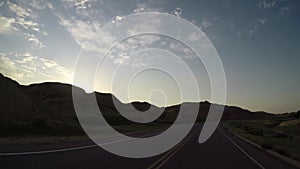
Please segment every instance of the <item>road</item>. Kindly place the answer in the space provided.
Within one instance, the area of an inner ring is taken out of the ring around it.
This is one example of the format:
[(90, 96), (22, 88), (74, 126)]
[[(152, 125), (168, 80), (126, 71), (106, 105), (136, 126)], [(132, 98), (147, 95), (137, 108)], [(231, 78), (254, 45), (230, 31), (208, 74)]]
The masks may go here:
[[(154, 168), (173, 169), (177, 168), (182, 169), (217, 169), (221, 168), (238, 169), (260, 169), (264, 168), (269, 169), (295, 169), (292, 166), (261, 150), (254, 147), (220, 127), (215, 132), (209, 140), (202, 144), (198, 144), (198, 138), (201, 127), (200, 125), (196, 125), (182, 142), (166, 153), (153, 157), (141, 159), (133, 159), (121, 157), (110, 153), (90, 143), (72, 143), (71, 145), (65, 144), (56, 145), (32, 146), (22, 147), (29, 149), (60, 149), (57, 151), (45, 151), (35, 154), (28, 153), (26, 154), (20, 154), (0, 155), (0, 164), (2, 169), (31, 169), (35, 168), (39, 169), (98, 169), (102, 168), (109, 169), (147, 169)], [(61, 149), (67, 147), (67, 149)]]

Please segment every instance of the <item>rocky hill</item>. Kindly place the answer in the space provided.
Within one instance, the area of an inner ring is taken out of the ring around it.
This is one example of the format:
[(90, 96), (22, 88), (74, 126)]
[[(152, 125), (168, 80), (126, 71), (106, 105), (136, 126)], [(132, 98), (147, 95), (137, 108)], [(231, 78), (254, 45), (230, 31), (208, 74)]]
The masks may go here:
[[(72, 86), (68, 84), (45, 82), (47, 83), (34, 84), (26, 86), (22, 86), (13, 80), (0, 74), (0, 135), (10, 135), (13, 133), (17, 135), (22, 134), (43, 134), (47, 133), (52, 134), (74, 134), (83, 132), (80, 126), (73, 106), (72, 93)], [(112, 101), (113, 95), (109, 94), (94, 92), (99, 106), (107, 121), (112, 125), (117, 125), (134, 124), (119, 114)], [(229, 120), (255, 119), (266, 118), (270, 118), (275, 115), (263, 112), (253, 112), (238, 107), (230, 106), (225, 106), (222, 120)], [(166, 107), (163, 113), (155, 122), (172, 123), (177, 117), (181, 105), (173, 105), (175, 106)], [(201, 102), (198, 114), (198, 121), (205, 121), (211, 103), (207, 102)], [(151, 105), (145, 102), (133, 102), (132, 104), (137, 110), (146, 111)], [(113, 98), (122, 105), (122, 109), (126, 111), (129, 104), (121, 103), (117, 98)], [(82, 89), (76, 88), (80, 93), (87, 95)], [(198, 104), (200, 103), (182, 103), (185, 104)], [(162, 108), (154, 107), (158, 110)]]

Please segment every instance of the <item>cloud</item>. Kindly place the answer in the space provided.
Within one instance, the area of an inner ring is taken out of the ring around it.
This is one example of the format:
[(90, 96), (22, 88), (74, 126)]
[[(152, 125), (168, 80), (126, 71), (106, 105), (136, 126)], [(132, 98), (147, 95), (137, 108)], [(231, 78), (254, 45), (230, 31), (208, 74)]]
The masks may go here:
[(19, 27), (24, 28), (26, 30), (31, 30), (39, 32), (39, 28), (40, 26), (39, 24), (35, 22), (30, 20), (26, 20), (23, 18), (17, 18), (14, 23), (15, 24), (19, 26), (15, 28), (19, 29), (17, 28)]
[(126, 40), (119, 43), (113, 48), (108, 56), (112, 59), (114, 63), (123, 65), (127, 65), (133, 67), (142, 67), (148, 65), (145, 61), (145, 57), (141, 55), (137, 56), (132, 56), (139, 51), (145, 50), (145, 49), (153, 47), (155, 43), (159, 41), (161, 39), (160, 36), (156, 35), (139, 35), (130, 38)]
[(159, 31), (161, 27), (161, 19), (159, 17), (151, 16), (146, 16), (148, 17), (141, 15), (143, 16), (138, 16), (135, 18), (135, 22), (133, 23), (132, 27), (128, 28), (127, 31), (128, 35), (134, 35), (140, 32), (152, 32), (154, 31), (159, 32)]
[(166, 2), (166, 0), (145, 0), (143, 1), (135, 1), (137, 2), (136, 5), (136, 9), (134, 9), (133, 13), (150, 12), (163, 12), (163, 9), (159, 7), (163, 6)]
[(37, 10), (43, 10), (48, 8), (49, 9), (54, 9), (53, 5), (49, 2), (42, 0), (32, 0), (28, 2), (31, 7)]
[(30, 16), (31, 12), (31, 10), (27, 8), (26, 9), (16, 4), (9, 1), (7, 1), (7, 5), (9, 9), (15, 13), (18, 17), (22, 17), (22, 18)]
[(111, 34), (102, 31), (101, 28), (101, 24), (97, 21), (85, 21), (78, 19), (72, 18), (74, 19), (65, 19), (64, 17), (60, 16), (59, 15), (60, 20), (60, 24), (66, 28), (66, 29), (71, 35), (74, 39), (76, 43), (86, 51), (102, 52), (106, 49), (101, 48), (102, 46), (106, 46), (106, 44), (110, 44), (114, 41), (115, 37)]
[(25, 63), (30, 62), (35, 59), (37, 59), (37, 56), (33, 56), (29, 53), (25, 53), (22, 60), (17, 60), (18, 63)]
[(259, 19), (256, 21), (262, 24), (265, 24), (267, 20), (268, 19), (264, 18), (263, 19)]
[(41, 48), (41, 47), (45, 47), (41, 41), (35, 33), (40, 33), (44, 35), (48, 33), (45, 31), (41, 31), (42, 25), (36, 22), (32, 17), (34, 16), (33, 12), (30, 8), (26, 8), (9, 1), (6, 2), (6, 3), (9, 10), (13, 12), (16, 16), (13, 18), (6, 17), (4, 16), (0, 16), (0, 22), (1, 24), (0, 29), (0, 33), (2, 33), (10, 31), (18, 31), (23, 33), (24, 37), (27, 41), (32, 43)]
[(182, 15), (182, 11), (184, 11), (180, 8), (178, 7), (177, 6), (173, 12), (176, 16), (180, 17)]
[[(101, 24), (97, 22), (93, 22), (80, 20), (74, 19), (65, 19), (64, 17), (60, 16), (59, 15), (60, 20), (60, 24), (66, 28), (66, 29), (71, 35), (79, 46), (84, 47), (86, 42), (96, 34), (94, 33), (98, 31)], [(92, 50), (96, 48), (96, 46), (92, 45), (93, 46), (88, 45), (87, 48), (87, 50)]]
[[(56, 61), (44, 58), (38, 58), (37, 63), (42, 66), (43, 71), (41, 71), (43, 76), (50, 78), (55, 80), (58, 79), (61, 81), (65, 82), (72, 83), (73, 72), (65, 67), (58, 64)], [(42, 62), (40, 63), (38, 62)]]
[[(62, 13), (58, 13), (56, 14), (60, 21), (59, 22), (70, 34), (74, 40), (84, 51), (99, 52), (104, 52), (105, 49), (102, 47), (113, 43), (116, 38), (116, 34), (120, 35), (124, 35), (124, 37), (134, 35), (141, 32), (159, 32), (161, 28), (161, 19), (156, 17), (146, 18), (144, 14), (143, 17), (139, 17), (127, 28), (122, 29), (122, 31), (114, 32), (110, 33), (106, 32), (102, 32), (101, 27), (104, 19), (99, 21), (99, 20), (94, 21), (93, 17), (89, 17), (90, 13), (86, 13), (86, 19), (83, 19), (81, 14), (77, 10), (90, 10), (93, 1), (75, 1), (64, 1), (66, 9), (74, 10), (78, 14), (71, 17), (66, 16)], [(133, 38), (129, 38), (125, 43), (120, 43), (114, 47), (113, 51), (110, 57), (113, 63), (120, 64), (125, 64), (131, 66), (141, 66), (146, 65), (139, 59), (130, 57), (133, 51), (140, 50), (151, 46), (161, 40), (161, 36), (144, 35), (140, 36), (140, 35)], [(145, 3), (138, 3), (137, 8), (133, 10), (133, 13), (147, 12), (152, 11), (161, 11), (161, 8), (152, 8), (152, 1), (148, 1)], [(112, 23), (118, 24), (119, 22), (123, 22), (126, 18), (122, 17), (122, 15), (117, 15), (112, 18)], [(214, 25), (206, 18), (203, 22), (203, 27), (206, 29)], [(182, 9), (178, 7), (174, 11), (174, 15), (181, 16), (182, 14)], [(188, 50), (182, 47), (182, 51), (187, 57)], [(195, 41), (199, 36), (194, 36), (190, 38)], [(141, 64), (136, 63), (141, 61)]]
[[(101, 52), (105, 52), (103, 46), (110, 46), (116, 39), (115, 35), (111, 32), (103, 32), (101, 28), (102, 24), (98, 21), (83, 20), (74, 18), (68, 19), (60, 15), (57, 15), (60, 20), (60, 24), (66, 28), (66, 29), (74, 39), (76, 43), (86, 51)], [(124, 36), (134, 35), (138, 32), (147, 32), (147, 31), (151, 32), (154, 30), (159, 30), (160, 24), (160, 18), (146, 18), (140, 17), (135, 21), (139, 23), (132, 24), (132, 26), (124, 30)], [(130, 40), (127, 44), (134, 45), (147, 46), (159, 40), (159, 36), (148, 36), (139, 36), (136, 38)], [(115, 16), (112, 21), (112, 23), (117, 23), (125, 18), (119, 16)], [(116, 46), (120, 48), (125, 48), (124, 44), (121, 45)], [(126, 46), (126, 48), (131, 48), (130, 46)]]
[(213, 22), (207, 18), (204, 18), (201, 23), (200, 28), (203, 29), (203, 28), (206, 29), (211, 27), (214, 26)]
[(147, 35), (142, 35), (136, 36), (133, 38), (128, 39), (128, 41), (127, 41), (129, 45), (127, 48), (130, 48), (130, 46), (135, 46), (137, 49), (137, 47), (142, 48), (147, 48), (145, 47), (150, 46), (154, 43), (160, 40), (161, 39), (160, 36), (156, 35), (149, 35), (145, 34)]
[(0, 64), (1, 62), (0, 67), (3, 69), (10, 69), (14, 67), (15, 65), (16, 64), (7, 57), (5, 56), (7, 55), (1, 54), (0, 57), (1, 55), (0, 59), (1, 57)]
[[(60, 14), (57, 15), (60, 21), (60, 24), (66, 28), (77, 44), (81, 47), (86, 51), (99, 52), (105, 52), (103, 46), (107, 46), (109, 44), (113, 44), (116, 38), (114, 34), (105, 32), (102, 32), (101, 28), (102, 24), (98, 21), (95, 21), (78, 19), (78, 17), (67, 18), (67, 17)], [(147, 35), (140, 35), (132, 37), (128, 39), (124, 42), (118, 43), (110, 53), (109, 57), (113, 63), (118, 64), (132, 66), (134, 67), (145, 66), (146, 64), (143, 57), (131, 57), (135, 50), (136, 51), (142, 50), (147, 48), (152, 47), (161, 40), (161, 36), (145, 34)], [(160, 17), (140, 15), (142, 16), (136, 18), (132, 24), (129, 23), (130, 27), (127, 27), (118, 32), (112, 32), (127, 37), (142, 32), (159, 32), (161, 28), (162, 23)], [(193, 57), (190, 50), (188, 48), (180, 46), (181, 47), (175, 50), (182, 53), (184, 58), (189, 58)], [(134, 12), (152, 11), (153, 9), (149, 8), (146, 4), (139, 4), (138, 8)], [(122, 21), (127, 19), (123, 17), (118, 15), (112, 19), (112, 23), (116, 24)], [(208, 28), (214, 25), (207, 19), (203, 19), (203, 27)], [(190, 39), (194, 41), (201, 37), (192, 34)], [(181, 15), (182, 11), (180, 8), (176, 8), (176, 13), (178, 16)], [(170, 47), (174, 47), (173, 50), (175, 49), (175, 45)]]
[(249, 37), (251, 37), (256, 33), (257, 33), (262, 26), (266, 24), (267, 20), (267, 18), (264, 18), (260, 19), (256, 20), (256, 21), (253, 25), (251, 29), (249, 29), (248, 33)]
[(188, 40), (194, 42), (192, 41), (197, 41), (198, 40), (205, 35), (203, 34), (198, 33), (200, 32), (194, 32), (190, 33), (190, 34), (188, 38)]
[(26, 30), (31, 30), (39, 32), (40, 29), (39, 28), (43, 25), (41, 25), (34, 21), (31, 17), (33, 15), (32, 11), (28, 8), (26, 8), (26, 9), (18, 5), (8, 1), (7, 4), (8, 8), (13, 12), (14, 12), (16, 16), (14, 19), (14, 23), (13, 21), (14, 28), (20, 30), (18, 29), (22, 28)]
[(12, 25), (15, 21), (15, 19), (13, 18), (9, 18), (1, 16), (0, 17), (0, 33), (6, 32), (11, 30), (15, 30), (15, 29)]
[(43, 47), (47, 47), (33, 34), (24, 33), (24, 36), (27, 41), (32, 43), (41, 48)]
[(121, 16), (116, 16), (112, 19), (112, 23), (116, 23), (123, 20), (123, 17)]
[(275, 0), (260, 0), (259, 5), (258, 4), (259, 8), (270, 8), (274, 6), (276, 2)]
[(14, 79), (23, 84), (27, 84), (38, 81), (58, 81), (72, 83), (72, 71), (63, 66), (59, 65), (56, 61), (49, 59), (43, 58), (27, 53), (22, 54), (16, 53), (0, 53), (0, 72)]
[(148, 12), (161, 12), (162, 10), (161, 8), (157, 8), (149, 7), (150, 6), (146, 4), (148, 3), (139, 3), (138, 5), (137, 3), (137, 8), (133, 10), (133, 13), (137, 13)]
[(62, 0), (62, 1), (64, 4), (64, 8), (68, 10), (75, 10), (75, 13), (79, 16), (77, 17), (81, 17), (81, 19), (94, 19), (101, 20), (104, 18), (103, 15), (103, 11), (101, 10), (103, 2), (98, 0)]
[(48, 68), (51, 68), (59, 66), (58, 65), (55, 61), (42, 58), (40, 58), (40, 60), (43, 64), (44, 65)]
[[(101, 32), (102, 23), (107, 23), (108, 18), (104, 17), (103, 10), (102, 12), (103, 5), (103, 1), (89, 0), (63, 0), (64, 8), (69, 11), (75, 11), (76, 14), (70, 17), (63, 12), (54, 14), (60, 19), (59, 24), (66, 28), (66, 29), (70, 34), (78, 45), (83, 48), (87, 51), (102, 51), (101, 46), (106, 43), (110, 42), (114, 39), (113, 35), (106, 34), (105, 32)], [(116, 16), (113, 18), (113, 22), (117, 22), (122, 20), (122, 16)]]
[(2, 73), (14, 79), (19, 80), (23, 80), (23, 78), (26, 74), (25, 71), (20, 71), (20, 68), (17, 66), (16, 66), (15, 62), (10, 59), (6, 54), (0, 53), (0, 69), (1, 73)]
[(169, 50), (170, 48), (172, 52), (173, 51), (179, 54), (178, 55), (178, 56), (182, 56), (184, 58), (188, 59), (195, 58), (195, 56), (191, 50), (187, 47), (181, 43), (179, 42), (178, 42), (174, 41), (176, 42), (171, 42), (169, 45)]
[(77, 9), (84, 9), (91, 8), (91, 4), (89, 3), (94, 2), (96, 1), (94, 0), (62, 0), (65, 4), (65, 8), (71, 8), (75, 7)]
[(280, 12), (281, 16), (285, 16), (289, 14), (290, 10), (291, 9), (287, 6), (282, 7), (280, 8)]

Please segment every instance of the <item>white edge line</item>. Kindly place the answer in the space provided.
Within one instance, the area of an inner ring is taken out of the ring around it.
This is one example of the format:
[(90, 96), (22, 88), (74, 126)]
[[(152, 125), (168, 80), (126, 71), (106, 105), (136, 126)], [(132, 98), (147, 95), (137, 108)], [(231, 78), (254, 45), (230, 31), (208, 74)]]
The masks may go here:
[(43, 154), (52, 153), (61, 152), (77, 150), (90, 148), (97, 147), (104, 145), (108, 145), (117, 143), (133, 140), (136, 138), (130, 138), (132, 139), (128, 139), (116, 141), (104, 143), (97, 145), (99, 144), (94, 145), (90, 145), (77, 147), (68, 148), (58, 149), (51, 150), (37, 151), (20, 152), (3, 153), (0, 153), (0, 156), (11, 156), (22, 155), (26, 155)]
[[(98, 147), (104, 145), (108, 145), (123, 142), (133, 140), (137, 138), (129, 138), (131, 139), (127, 139), (116, 141), (110, 142), (99, 144), (83, 146), (78, 147), (66, 148), (50, 150), (36, 151), (20, 152), (16, 152), (0, 153), (0, 156), (9, 156), (26, 155), (43, 154), (52, 153), (61, 152), (77, 150), (85, 149), (89, 148)], [(154, 134), (152, 133), (143, 135), (141, 136), (145, 137), (150, 136)]]
[(225, 137), (234, 145), (245, 155), (251, 160), (258, 166), (262, 169), (266, 169), (258, 162), (250, 155), (243, 149), (237, 144), (228, 136), (218, 127), (218, 128)]

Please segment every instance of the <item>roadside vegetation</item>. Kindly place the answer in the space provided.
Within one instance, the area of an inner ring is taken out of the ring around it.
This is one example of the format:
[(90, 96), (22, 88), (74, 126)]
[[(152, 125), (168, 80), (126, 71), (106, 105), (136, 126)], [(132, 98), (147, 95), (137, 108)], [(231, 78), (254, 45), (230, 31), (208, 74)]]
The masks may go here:
[[(19, 122), (21, 121), (10, 122), (0, 121), (0, 145), (3, 144), (44, 144), (64, 142), (69, 142), (88, 141), (89, 138), (78, 123), (70, 123), (62, 122), (58, 124), (51, 124), (54, 123), (43, 118), (39, 118), (33, 120), (29, 122)], [(121, 124), (111, 125), (114, 129), (126, 135), (130, 135), (135, 134), (147, 132), (167, 129), (171, 125), (168, 123), (163, 123), (156, 122), (149, 124)]]
[(282, 155), (292, 158), (296, 160), (300, 160), (300, 125), (299, 112), (297, 112), (293, 118), (279, 118), (264, 120), (256, 120), (234, 121), (230, 121), (224, 122), (224, 126), (231, 131), (239, 135), (256, 143), (265, 149), (270, 149), (277, 152)]

